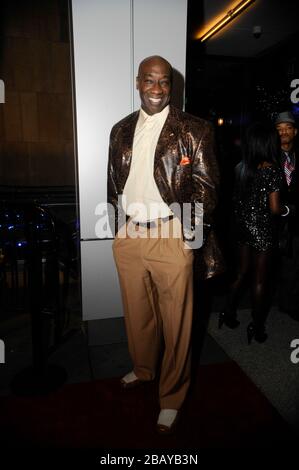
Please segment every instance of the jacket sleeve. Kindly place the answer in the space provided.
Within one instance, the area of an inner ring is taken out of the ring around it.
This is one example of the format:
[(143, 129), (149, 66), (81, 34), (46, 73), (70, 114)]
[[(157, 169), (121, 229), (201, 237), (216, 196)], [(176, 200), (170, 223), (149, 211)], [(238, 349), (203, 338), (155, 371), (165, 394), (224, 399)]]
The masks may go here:
[(109, 223), (111, 231), (114, 237), (117, 230), (116, 226), (116, 222), (118, 219), (118, 192), (117, 188), (116, 165), (116, 133), (114, 127), (110, 133), (109, 144), (108, 166), (107, 169), (107, 193), (108, 211)]
[[(193, 136), (193, 153), (192, 176), (192, 191), (191, 200), (192, 204), (191, 229), (188, 234), (184, 229), (184, 237), (188, 240), (202, 240), (201, 246), (207, 239), (213, 224), (214, 212), (217, 202), (217, 197), (219, 182), (219, 171), (215, 153), (214, 129), (210, 123), (205, 122), (204, 130), (201, 129), (201, 137)], [(194, 246), (194, 248), (199, 248), (200, 246)]]

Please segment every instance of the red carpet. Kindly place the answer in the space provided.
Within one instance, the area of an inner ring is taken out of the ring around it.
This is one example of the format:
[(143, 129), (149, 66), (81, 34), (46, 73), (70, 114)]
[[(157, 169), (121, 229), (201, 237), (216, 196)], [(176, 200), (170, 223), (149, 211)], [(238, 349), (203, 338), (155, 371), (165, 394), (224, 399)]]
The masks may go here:
[(67, 385), (47, 396), (30, 398), (12, 396), (0, 398), (0, 413), (1, 441), (3, 448), (45, 448), (146, 449), (166, 449), (259, 448), (281, 446), (294, 438), (288, 426), (254, 385), (233, 361), (219, 364), (200, 366), (197, 378), (192, 387), (182, 413), (177, 433), (172, 436), (159, 436), (155, 431), (155, 425), (159, 410), (157, 399), (157, 384), (148, 384), (140, 388), (124, 391), (120, 389), (119, 379), (110, 379)]

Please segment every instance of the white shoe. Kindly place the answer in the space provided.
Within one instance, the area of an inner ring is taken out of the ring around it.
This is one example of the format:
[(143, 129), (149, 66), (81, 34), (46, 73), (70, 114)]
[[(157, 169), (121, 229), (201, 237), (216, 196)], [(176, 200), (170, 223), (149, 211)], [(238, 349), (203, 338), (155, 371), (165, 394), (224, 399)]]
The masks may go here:
[(178, 418), (179, 414), (178, 415), (178, 410), (174, 409), (161, 409), (158, 419), (157, 424), (157, 431), (161, 434), (169, 434), (173, 432), (177, 423)]
[(134, 372), (135, 371), (132, 371), (127, 374), (121, 379), (121, 384), (124, 389), (131, 388), (132, 388), (139, 385), (144, 381), (139, 380), (138, 378)]

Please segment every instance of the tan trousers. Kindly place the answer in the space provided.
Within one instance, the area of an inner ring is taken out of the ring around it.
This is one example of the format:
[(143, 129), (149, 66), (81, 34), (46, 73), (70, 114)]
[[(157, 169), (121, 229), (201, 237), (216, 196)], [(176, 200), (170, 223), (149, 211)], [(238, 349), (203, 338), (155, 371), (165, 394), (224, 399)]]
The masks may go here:
[[(135, 238), (128, 237), (120, 238), (120, 231), (113, 244), (113, 251), (119, 277), (122, 296), (129, 349), (134, 366), (134, 372), (138, 378), (145, 381), (154, 379), (156, 368), (164, 338), (164, 351), (160, 374), (159, 393), (161, 408), (168, 408), (179, 409), (184, 401), (190, 382), (190, 341), (192, 322), (193, 298), (193, 251), (186, 248), (181, 238), (181, 227), (177, 218), (166, 222), (160, 222), (157, 229), (138, 228), (139, 237)], [(173, 231), (180, 237), (173, 238)], [(163, 236), (169, 232), (169, 237)]]

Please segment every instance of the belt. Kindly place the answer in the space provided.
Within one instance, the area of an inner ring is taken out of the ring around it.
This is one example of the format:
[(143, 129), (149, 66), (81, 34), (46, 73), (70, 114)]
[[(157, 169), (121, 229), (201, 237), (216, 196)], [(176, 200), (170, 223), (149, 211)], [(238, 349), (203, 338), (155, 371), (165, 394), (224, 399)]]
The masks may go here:
[[(157, 227), (159, 222), (163, 222), (164, 223), (174, 218), (174, 215), (170, 215), (162, 218), (159, 218), (155, 220), (144, 222), (140, 222), (131, 220), (132, 223), (137, 226), (144, 227), (149, 229), (152, 228)], [(128, 221), (130, 218), (131, 217), (127, 215), (126, 217), (126, 221)]]

